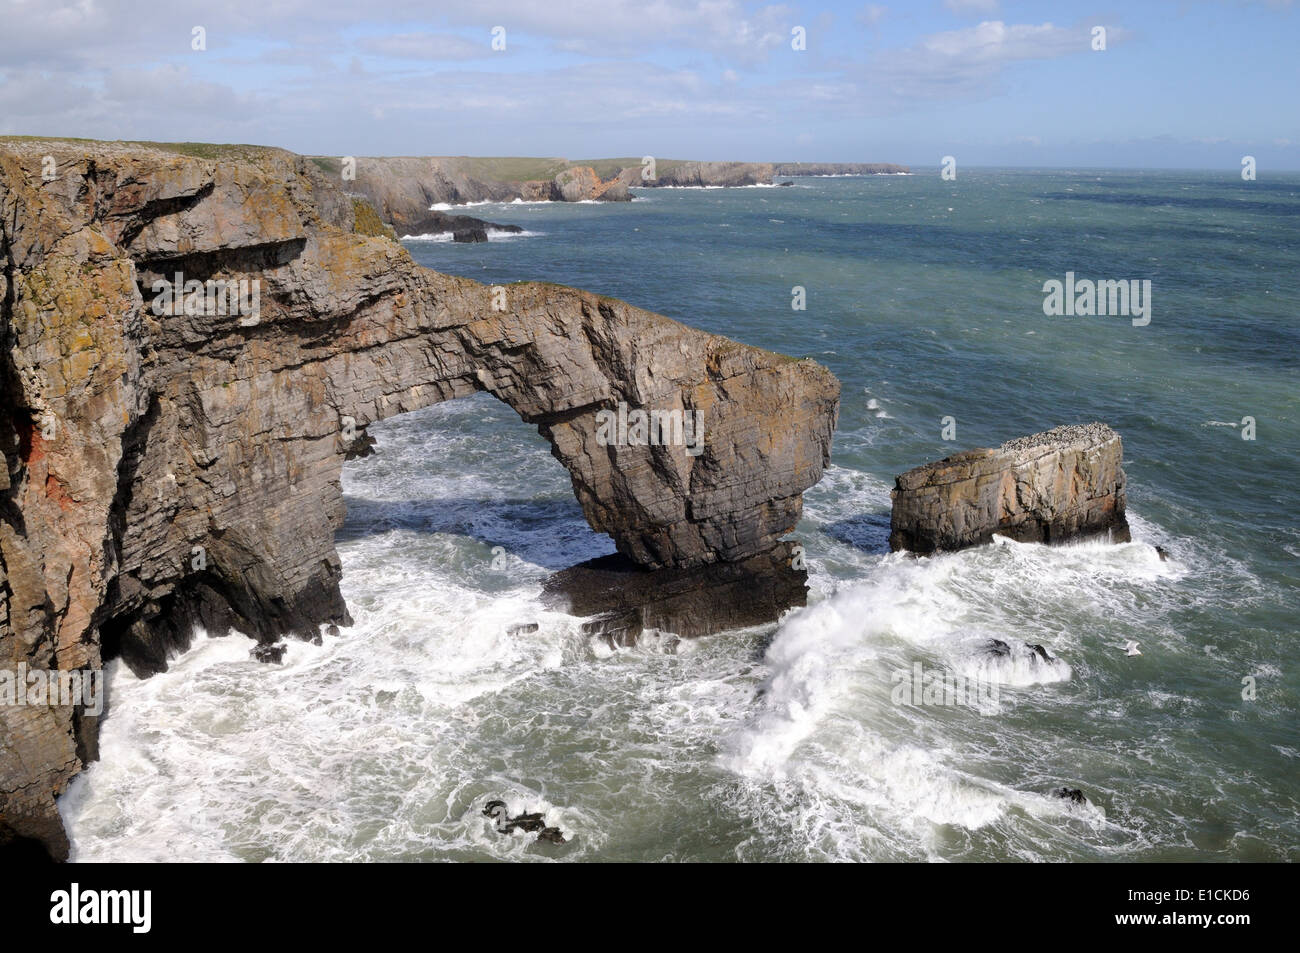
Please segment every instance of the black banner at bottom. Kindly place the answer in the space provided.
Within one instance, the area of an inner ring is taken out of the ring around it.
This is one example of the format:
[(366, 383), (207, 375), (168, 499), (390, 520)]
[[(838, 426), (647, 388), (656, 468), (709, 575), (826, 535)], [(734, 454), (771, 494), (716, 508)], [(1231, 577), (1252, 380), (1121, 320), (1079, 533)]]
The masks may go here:
[(1292, 892), (1293, 872), (1287, 865), (1115, 865), (887, 865), (817, 868), (771, 865), (739, 866), (725, 871), (697, 866), (581, 866), (433, 865), (85, 865), (10, 867), (5, 870), (6, 941), (44, 936), (129, 943), (157, 940), (339, 940), (340, 931), (419, 928), (453, 917), (490, 926), (544, 930), (553, 937), (650, 916), (664, 930), (680, 915), (714, 924), (711, 931), (733, 940), (759, 929), (770, 942), (773, 924), (804, 934), (849, 930), (864, 936), (977, 937), (1070, 941), (1102, 936), (1166, 937), (1181, 944), (1194, 935), (1228, 943), (1285, 929), (1290, 920), (1281, 913)]

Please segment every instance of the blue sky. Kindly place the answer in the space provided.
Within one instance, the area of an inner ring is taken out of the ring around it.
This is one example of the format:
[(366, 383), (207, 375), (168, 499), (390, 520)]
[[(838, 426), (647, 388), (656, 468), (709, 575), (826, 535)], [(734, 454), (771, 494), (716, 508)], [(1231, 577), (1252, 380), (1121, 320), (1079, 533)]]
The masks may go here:
[[(0, 133), (265, 143), (308, 153), (340, 155), (550, 155), (580, 158), (623, 155), (755, 160), (888, 161), (935, 167), (946, 154), (967, 165), (1239, 168), (1242, 155), (1255, 155), (1261, 172), (1300, 169), (1300, 4), (1285, 0), (1106, 0), (1101, 5), (1003, 0), (883, 0), (871, 3), (749, 3), (742, 0), (511, 0), (477, 3), (286, 0), (135, 3), (124, 0), (0, 0)], [(1091, 49), (1096, 26), (1106, 28), (1106, 50)], [(805, 29), (806, 50), (792, 49), (793, 28)], [(505, 50), (492, 50), (492, 29), (505, 30)], [(206, 50), (192, 49), (194, 27), (205, 30)]]

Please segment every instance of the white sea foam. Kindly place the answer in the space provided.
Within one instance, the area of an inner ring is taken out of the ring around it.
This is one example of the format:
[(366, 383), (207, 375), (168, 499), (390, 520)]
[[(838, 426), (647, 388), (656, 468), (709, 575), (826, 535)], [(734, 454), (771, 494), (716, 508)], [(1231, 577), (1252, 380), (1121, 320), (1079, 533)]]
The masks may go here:
[[(519, 232), (515, 232), (492, 228), (487, 228), (485, 232), (489, 241), (505, 241), (539, 236), (545, 233), (526, 230)], [(440, 232), (403, 236), (401, 241), (412, 241), (439, 243), (454, 242), (454, 236), (452, 232)]]
[(429, 208), (430, 211), (447, 211), (457, 208), (464, 208), (487, 205), (498, 204), (506, 204), (490, 200), (482, 200), (463, 203), (451, 203), (441, 202), (433, 204)]

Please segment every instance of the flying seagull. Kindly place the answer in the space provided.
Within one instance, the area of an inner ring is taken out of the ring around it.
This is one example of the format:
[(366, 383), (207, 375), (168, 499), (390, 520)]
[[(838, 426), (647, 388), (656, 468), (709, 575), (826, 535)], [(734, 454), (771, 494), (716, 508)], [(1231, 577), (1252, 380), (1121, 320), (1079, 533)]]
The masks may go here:
[(1128, 657), (1142, 655), (1138, 647), (1139, 643), (1135, 641), (1128, 641), (1123, 649)]

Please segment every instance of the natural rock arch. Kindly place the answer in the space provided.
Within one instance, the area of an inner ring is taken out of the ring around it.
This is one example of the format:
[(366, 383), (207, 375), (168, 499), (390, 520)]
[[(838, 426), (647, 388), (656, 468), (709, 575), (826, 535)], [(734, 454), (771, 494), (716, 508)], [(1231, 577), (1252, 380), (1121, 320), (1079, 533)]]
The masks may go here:
[[(353, 234), (353, 204), (309, 161), (277, 150), (225, 146), (206, 159), (140, 146), (46, 141), (0, 145), (0, 393), (0, 443), (0, 661), (63, 669), (100, 667), (102, 645), (142, 671), (157, 670), (195, 622), (214, 628), (233, 626), (262, 639), (316, 635), (322, 623), (347, 621), (333, 536), (345, 516), (339, 478), (344, 458), (364, 446), (364, 428), (373, 421), (480, 390), (492, 392), (538, 428), (569, 473), (586, 518), (637, 564), (681, 568), (740, 562), (772, 549), (799, 517), (802, 491), (817, 481), (828, 460), (839, 385), (826, 369), (707, 334), (609, 298), (538, 282), (505, 287), (505, 310), (495, 289), (417, 267), (397, 243)], [(0, 709), (10, 746), (0, 751), (0, 831), (38, 837), (55, 853), (66, 852), (52, 799), (94, 750), (95, 722), (72, 709)], [(622, 403), (632, 408), (699, 410), (706, 427), (703, 452), (693, 457), (681, 446), (607, 446), (596, 440), (597, 412)], [(257, 314), (154, 313), (155, 282), (256, 280)]]

